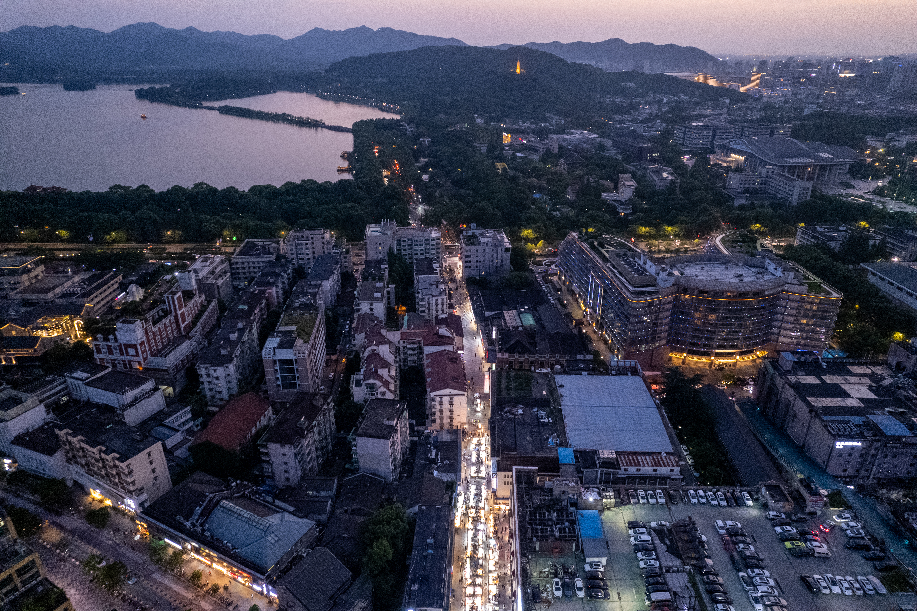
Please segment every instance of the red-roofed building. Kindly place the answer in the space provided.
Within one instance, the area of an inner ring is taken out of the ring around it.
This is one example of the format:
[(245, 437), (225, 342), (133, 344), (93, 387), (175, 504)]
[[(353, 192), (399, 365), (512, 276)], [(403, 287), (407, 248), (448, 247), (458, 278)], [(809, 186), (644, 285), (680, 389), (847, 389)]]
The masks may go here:
[(658, 477), (681, 478), (677, 455), (657, 452), (623, 452), (619, 451), (614, 453), (618, 460), (619, 472), (620, 477)]
[(254, 392), (250, 392), (230, 400), (211, 420), (206, 428), (198, 433), (194, 440), (193, 445), (208, 441), (212, 442), (231, 452), (238, 452), (241, 447), (252, 438), (258, 430), (270, 423), (273, 414), (270, 403), (264, 398)]
[(463, 359), (455, 352), (443, 350), (425, 355), (425, 371), (427, 398), (428, 429), (440, 430), (464, 427), (467, 422), (467, 384)]

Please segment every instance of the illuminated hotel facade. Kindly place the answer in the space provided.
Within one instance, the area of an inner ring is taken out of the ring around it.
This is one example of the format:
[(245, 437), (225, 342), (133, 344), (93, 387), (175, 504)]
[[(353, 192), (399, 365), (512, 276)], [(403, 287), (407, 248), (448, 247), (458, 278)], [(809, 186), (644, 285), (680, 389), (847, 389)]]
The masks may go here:
[(842, 295), (798, 266), (772, 258), (711, 254), (687, 255), (654, 262), (645, 252), (619, 239), (603, 238), (586, 241), (571, 233), (560, 246), (558, 265), (560, 281), (577, 297), (587, 318), (621, 358), (640, 359), (656, 365), (668, 358), (722, 361), (751, 360), (777, 350), (824, 350), (833, 331)]

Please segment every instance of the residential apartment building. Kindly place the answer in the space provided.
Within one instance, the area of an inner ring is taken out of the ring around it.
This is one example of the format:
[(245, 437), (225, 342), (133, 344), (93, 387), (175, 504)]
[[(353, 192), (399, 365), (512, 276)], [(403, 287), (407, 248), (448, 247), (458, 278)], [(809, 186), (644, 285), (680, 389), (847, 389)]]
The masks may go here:
[(448, 310), (448, 290), (432, 260), (427, 258), (423, 258), (414, 261), (414, 284), (417, 313), (426, 318), (431, 320), (441, 315), (445, 315)]
[(315, 393), (320, 391), (326, 354), (326, 335), (324, 306), (321, 302), (315, 303), (307, 294), (307, 285), (302, 281), (296, 286), (276, 329), (267, 340), (262, 351), (262, 358), (269, 395), (272, 401), (291, 401), (297, 392)]
[(510, 272), (510, 256), (511, 246), (509, 240), (502, 231), (497, 230), (477, 229), (473, 223), (461, 236), (461, 261), (463, 278), (476, 278), (490, 276), (502, 276)]
[(460, 428), (467, 424), (468, 416), (467, 384), (463, 359), (457, 353), (450, 351), (439, 351), (427, 355), (425, 359), (425, 371), (427, 398), (427, 429), (434, 430)]
[(365, 232), (366, 248), (365, 261), (385, 260), (390, 249), (411, 263), (420, 258), (430, 258), (438, 268), (441, 260), (441, 233), (438, 229), (418, 227), (397, 227), (394, 221), (383, 221), (381, 224), (368, 224)]
[(361, 421), (356, 432), (355, 453), (360, 471), (375, 474), (390, 482), (398, 477), (403, 460), (407, 453), (410, 444), (407, 406), (406, 402), (390, 399), (372, 399), (367, 404)]
[[(201, 255), (185, 271), (177, 273), (181, 288), (185, 290), (194, 290), (196, 286), (208, 301), (220, 299), (227, 303), (232, 297), (232, 279), (229, 261), (221, 255)], [(191, 282), (190, 277), (194, 278), (195, 282)]]
[(274, 413), (269, 401), (255, 392), (249, 392), (232, 399), (221, 409), (215, 414), (206, 427), (196, 435), (192, 445), (208, 442), (213, 443), (230, 452), (237, 453), (263, 428), (272, 422)]
[(1, 255), (0, 260), (0, 293), (7, 295), (40, 279), (44, 274), (44, 267), (41, 256)]
[(162, 391), (153, 379), (130, 372), (114, 370), (106, 367), (87, 365), (66, 375), (67, 388), (72, 398), (78, 401), (104, 405), (114, 408), (128, 426), (137, 425), (166, 407), (165, 399)]
[(258, 330), (249, 322), (230, 320), (222, 326), (210, 346), (202, 353), (195, 366), (200, 378), (201, 388), (211, 406), (221, 405), (237, 394), (246, 382), (250, 380), (260, 363), (257, 334)]
[(16, 436), (33, 430), (43, 425), (48, 420), (48, 412), (43, 403), (35, 396), (15, 390), (4, 384), (0, 386), (0, 451), (7, 454), (11, 453), (10, 445)]
[(95, 406), (91, 404), (76, 413), (54, 426), (73, 478), (95, 494), (109, 499), (115, 504), (134, 512), (168, 492), (172, 484), (166, 460), (164, 443), (155, 437), (142, 435), (126, 424), (116, 410), (108, 406)]
[(310, 230), (301, 229), (288, 232), (280, 242), (280, 253), (290, 259), (294, 266), (301, 267), (307, 271), (312, 267), (314, 263), (320, 256), (332, 253), (334, 246), (334, 239), (330, 231), (325, 229), (316, 229)]
[(867, 279), (883, 293), (897, 303), (907, 308), (913, 312), (917, 312), (917, 264), (900, 262), (869, 262), (860, 265), (867, 270)]
[(269, 263), (275, 261), (280, 251), (280, 247), (276, 240), (263, 240), (249, 239), (244, 242), (230, 260), (230, 265), (233, 288), (244, 289), (251, 281), (255, 279), (264, 267)]
[(341, 283), (341, 258), (338, 254), (328, 253), (319, 256), (315, 259), (305, 281), (310, 291), (317, 294), (317, 298), (328, 307), (336, 305)]
[(265, 477), (268, 485), (279, 488), (299, 485), (301, 478), (316, 475), (331, 450), (335, 431), (334, 408), (333, 402), (321, 395), (299, 393), (282, 412), (258, 442)]

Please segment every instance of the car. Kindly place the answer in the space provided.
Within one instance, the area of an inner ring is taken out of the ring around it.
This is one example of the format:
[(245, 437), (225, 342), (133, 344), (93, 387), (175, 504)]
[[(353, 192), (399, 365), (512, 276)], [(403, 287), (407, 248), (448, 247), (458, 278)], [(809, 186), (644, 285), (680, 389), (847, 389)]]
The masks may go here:
[(723, 588), (721, 584), (717, 584), (707, 584), (704, 586), (706, 591), (709, 593), (725, 593), (725, 589)]
[(640, 543), (650, 543), (653, 541), (649, 535), (636, 535), (631, 537), (630, 538), (630, 543), (633, 545)]
[(648, 535), (648, 529), (644, 528), (632, 528), (634, 529), (629, 529), (628, 532), (629, 536), (644, 535)]
[(856, 579), (858, 581), (866, 595), (876, 595), (876, 590), (872, 583), (867, 577), (863, 576), (857, 576)]
[(637, 560), (656, 560), (656, 555), (654, 551), (645, 551), (643, 552), (637, 552)]
[(854, 592), (854, 594), (860, 596), (864, 595), (864, 590), (861, 585), (855, 577), (849, 576), (845, 576), (845, 580), (849, 583)]
[(637, 504), (638, 502), (638, 498), (636, 492), (633, 490), (629, 490), (628, 493), (628, 497), (630, 504)]
[(872, 550), (865, 552), (862, 556), (865, 560), (874, 561), (878, 561), (886, 559), (886, 554), (879, 550)]
[(841, 523), (854, 520), (854, 518), (852, 514), (848, 512), (843, 512), (833, 516), (833, 518), (837, 523)]
[(853, 529), (846, 530), (845, 533), (849, 538), (857, 538), (857, 537), (861, 538), (866, 536), (865, 530), (857, 528), (851, 528)]
[(723, 491), (724, 498), (726, 502), (726, 505), (730, 507), (734, 507), (736, 505), (735, 500), (732, 494), (727, 490), (728, 491)]
[(716, 604), (728, 604), (732, 602), (731, 598), (728, 594), (724, 593), (711, 593), (711, 600)]
[(607, 590), (604, 590), (600, 588), (590, 588), (587, 592), (588, 598), (593, 599), (602, 599), (607, 598), (606, 594)]
[(766, 570), (758, 568), (748, 569), (745, 573), (750, 577), (770, 577), (770, 573)]
[(726, 531), (728, 535), (735, 536), (747, 536), (747, 533), (744, 528), (738, 527), (733, 527), (727, 526)]
[(789, 526), (777, 526), (773, 528), (775, 532), (778, 536), (783, 533), (788, 534), (792, 533), (796, 535), (796, 530)]
[(138, 579), (136, 575), (131, 575), (126, 581), (126, 583), (131, 585), (135, 583), (136, 583), (137, 579)]
[(665, 579), (660, 576), (655, 576), (651, 577), (648, 577), (644, 579), (645, 586), (661, 585), (665, 585)]
[(762, 561), (755, 558), (745, 558), (744, 563), (748, 570), (760, 570), (764, 568), (764, 565)]
[(666, 504), (666, 500), (662, 490), (658, 489), (655, 492), (656, 497), (657, 501), (657, 504), (664, 505)]
[(739, 572), (738, 576), (743, 587), (747, 591), (755, 591), (756, 587), (751, 578), (744, 572)]
[(727, 530), (732, 529), (742, 529), (742, 525), (740, 522), (732, 521), (726, 521), (725, 523)]
[(646, 587), (646, 594), (650, 594), (658, 592), (666, 592), (670, 589), (665, 585), (653, 585)]
[(756, 586), (757, 593), (763, 597), (766, 596), (778, 596), (779, 592), (772, 586)]
[(638, 490), (637, 493), (639, 500), (639, 504), (643, 504), (647, 503), (647, 499), (646, 494), (643, 490)]
[(751, 507), (753, 506), (753, 502), (751, 497), (748, 492), (742, 492), (742, 497), (744, 501), (746, 507)]
[(572, 598), (574, 594), (573, 581), (566, 577), (563, 581), (562, 588), (564, 596), (568, 598)]
[(650, 528), (655, 529), (661, 529), (670, 527), (672, 525), (666, 521), (654, 521), (650, 523)]
[(711, 566), (704, 566), (697, 571), (702, 575), (718, 575), (717, 570)]
[(718, 491), (716, 494), (718, 502), (719, 502), (720, 506), (725, 506), (727, 505), (726, 501), (725, 496), (722, 491)]
[(770, 586), (775, 587), (777, 586), (776, 582), (772, 579), (768, 577), (753, 577), (752, 579), (753, 585), (758, 586)]
[(887, 590), (879, 579), (872, 575), (868, 575), (867, 578), (872, 584), (876, 591), (880, 595), (884, 595), (888, 593)]
[(541, 590), (539, 586), (536, 585), (531, 587), (531, 591), (533, 602), (538, 603), (542, 601), (541, 594)]
[(790, 520), (785, 518), (778, 518), (773, 520), (772, 521), (772, 525), (775, 526), (791, 526), (791, 523), (792, 524)]
[(830, 574), (825, 574), (824, 578), (832, 594), (841, 594), (842, 592), (840, 585), (836, 577)]
[(701, 504), (706, 504), (707, 500), (706, 495), (703, 490), (698, 490), (697, 493), (698, 502)]
[(596, 561), (591, 562), (587, 562), (584, 566), (584, 570), (588, 572), (589, 571), (603, 571), (604, 567), (603, 563)]
[(797, 513), (795, 513), (791, 515), (789, 519), (793, 522), (798, 523), (803, 523), (807, 521), (808, 521), (808, 517), (804, 515)]
[(851, 529), (862, 529), (863, 527), (862, 523), (854, 521), (847, 521), (840, 524), (841, 528), (847, 531)]
[(888, 560), (884, 560), (882, 561), (874, 562), (873, 566), (876, 571), (883, 572), (892, 571), (898, 569), (898, 563)]
[(784, 519), (786, 518), (786, 515), (780, 512), (772, 511), (768, 511), (766, 515), (767, 519), (771, 520)]
[(823, 594), (830, 594), (831, 590), (828, 585), (825, 579), (820, 575), (815, 575), (811, 576), (819, 588), (820, 592)]
[(642, 574), (644, 577), (655, 576), (662, 576), (662, 569), (658, 567), (648, 567), (642, 570)]
[(825, 544), (819, 541), (806, 541), (805, 545), (814, 551), (818, 552), (819, 551), (823, 551), (827, 552), (828, 548)]
[(753, 545), (742, 543), (740, 543), (735, 546), (737, 551), (742, 552), (747, 552), (752, 553), (756, 551)]
[(824, 523), (819, 524), (818, 529), (819, 530), (826, 533), (830, 532), (833, 528), (833, 525), (828, 522), (824, 522)]
[(647, 543), (639, 543), (632, 546), (634, 552), (641, 552), (654, 551), (654, 545)]
[(586, 580), (586, 586), (589, 588), (603, 588), (607, 587), (607, 583), (604, 578), (600, 579), (590, 578)]
[(821, 542), (821, 538), (817, 535), (813, 534), (810, 533), (803, 536), (802, 539), (805, 542)]
[(647, 491), (646, 490), (646, 495), (648, 503), (651, 504), (656, 504), (657, 500), (656, 499), (655, 493), (651, 490)]
[(725, 582), (722, 578), (716, 575), (703, 575), (702, 578), (703, 583), (708, 584), (719, 584), (721, 585)]
[(605, 576), (603, 571), (585, 571), (584, 575), (586, 579), (597, 579), (604, 580)]
[(788, 604), (786, 600), (776, 595), (766, 595), (761, 597), (761, 602), (766, 607), (772, 607), (779, 606), (786, 607)]
[(644, 522), (636, 520), (631, 520), (627, 522), (627, 524), (628, 529), (644, 528), (645, 529), (646, 528), (646, 524)]
[(694, 490), (689, 490), (688, 493), (688, 497), (691, 505), (692, 504), (697, 504), (698, 502), (698, 497)]
[(849, 583), (848, 583), (844, 577), (838, 576), (836, 578), (839, 585), (843, 594), (851, 597), (854, 593), (853, 589)]
[(574, 582), (574, 587), (575, 593), (578, 598), (585, 598), (585, 591), (583, 582), (581, 578), (576, 578)]
[(806, 575), (802, 574), (804, 575), (800, 575), (800, 579), (811, 592), (817, 594), (821, 591), (819, 586), (811, 575)]
[(750, 601), (755, 611), (764, 611), (764, 606), (761, 601), (761, 597), (755, 592), (748, 592), (749, 601)]
[(726, 535), (726, 523), (721, 520), (715, 520), (714, 524), (715, 528), (720, 535)]
[(552, 591), (554, 598), (560, 598), (563, 596), (563, 592), (560, 578), (554, 578), (552, 582)]
[(732, 605), (725, 603), (716, 603), (714, 606), (714, 611), (735, 611), (735, 609)]
[(864, 538), (858, 537), (848, 539), (845, 543), (845, 548), (849, 549), (858, 550), (868, 550), (872, 549), (872, 545)]
[(730, 537), (734, 544), (749, 544), (753, 543), (752, 539), (746, 536), (740, 535), (736, 535)]
[(643, 569), (646, 568), (657, 568), (660, 566), (658, 560), (641, 560), (638, 564), (639, 568)]
[(716, 495), (715, 491), (708, 491), (706, 494), (707, 501), (709, 505), (714, 506), (718, 506), (719, 504)]
[(671, 503), (676, 505), (679, 504), (679, 495), (677, 491), (673, 490), (669, 490), (669, 498)]

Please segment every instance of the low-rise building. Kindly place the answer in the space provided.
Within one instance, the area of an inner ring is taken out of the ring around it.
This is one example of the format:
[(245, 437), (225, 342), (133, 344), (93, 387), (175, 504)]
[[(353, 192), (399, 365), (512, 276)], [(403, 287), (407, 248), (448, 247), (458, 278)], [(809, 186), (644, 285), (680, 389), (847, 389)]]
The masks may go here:
[(285, 509), (264, 500), (259, 488), (240, 482), (231, 486), (202, 472), (196, 472), (144, 510), (142, 517), (152, 536), (161, 538), (172, 547), (186, 551), (198, 559), (233, 577), (236, 581), (275, 600), (277, 596), (273, 580), (285, 572), (292, 559), (305, 553), (313, 545), (318, 533), (315, 523), (310, 520), (297, 517)]
[(460, 428), (467, 424), (468, 416), (467, 384), (463, 359), (457, 353), (450, 351), (438, 351), (427, 355), (425, 359), (425, 370), (427, 401), (427, 428), (433, 430)]
[(278, 242), (274, 240), (247, 239), (235, 253), (230, 261), (230, 268), (233, 287), (243, 290), (251, 281), (255, 279), (266, 265), (276, 260), (280, 250)]
[(43, 258), (40, 256), (16, 255), (0, 254), (0, 293), (7, 295), (40, 279), (44, 274)]
[[(221, 255), (202, 255), (195, 259), (186, 271), (178, 272), (178, 279), (183, 290), (194, 290), (195, 284), (208, 301), (220, 299), (227, 303), (232, 298), (232, 281), (230, 265), (226, 258)], [(195, 282), (190, 281), (189, 276), (194, 278)]]
[(310, 290), (318, 294), (317, 299), (329, 307), (335, 305), (340, 288), (341, 274), (340, 255), (331, 253), (327, 253), (316, 257), (308, 273), (306, 282)]
[(867, 270), (867, 279), (883, 293), (897, 303), (917, 313), (917, 264), (900, 262), (867, 262), (860, 265)]
[(368, 402), (357, 430), (355, 442), (355, 453), (360, 471), (375, 474), (390, 482), (398, 477), (402, 463), (409, 447), (408, 414), (406, 403), (398, 400), (376, 398)]
[(511, 271), (510, 262), (511, 245), (505, 234), (499, 230), (478, 229), (472, 223), (470, 227), (463, 232), (461, 238), (461, 255), (462, 275), (463, 279), (505, 275)]
[(67, 387), (72, 397), (77, 401), (94, 403), (115, 408), (128, 426), (136, 425), (165, 408), (165, 400), (163, 393), (154, 380), (134, 373), (113, 370), (89, 365), (74, 371), (66, 375)]
[(334, 247), (334, 239), (330, 231), (325, 229), (300, 229), (287, 232), (280, 244), (280, 252), (292, 262), (294, 266), (298, 266), (307, 271), (311, 268), (316, 260), (323, 255), (330, 254)]
[(777, 359), (765, 361), (758, 376), (758, 402), (765, 417), (787, 433), (794, 442), (829, 474), (854, 483), (870, 483), (917, 476), (917, 436), (912, 429), (916, 393), (911, 389), (895, 389), (891, 372), (885, 364), (853, 364), (825, 362), (808, 353), (785, 353)]
[(352, 578), (350, 571), (325, 547), (316, 547), (305, 554), (294, 567), (279, 580), (276, 587), (280, 603), (284, 609), (291, 611), (331, 611), (350, 585)]
[(44, 405), (37, 398), (26, 393), (20, 392), (3, 384), (0, 388), (0, 451), (7, 454), (11, 453), (10, 445), (16, 436), (36, 429), (43, 425), (48, 419), (48, 413)]
[(448, 611), (449, 607), (451, 585), (452, 549), (453, 542), (451, 508), (447, 506), (422, 506), (418, 508), (414, 540), (404, 598), (403, 608), (427, 611)]
[(205, 428), (197, 434), (194, 440), (195, 445), (205, 442), (211, 442), (230, 452), (239, 452), (242, 447), (253, 438), (256, 433), (271, 422), (273, 415), (271, 404), (255, 392), (250, 392), (232, 399), (213, 417)]
[(300, 393), (280, 414), (258, 442), (265, 477), (268, 484), (280, 488), (299, 485), (302, 478), (316, 475), (332, 448), (335, 426), (333, 402), (322, 396)]
[(448, 293), (446, 286), (431, 259), (425, 258), (414, 261), (414, 285), (417, 313), (431, 320), (448, 312)]

